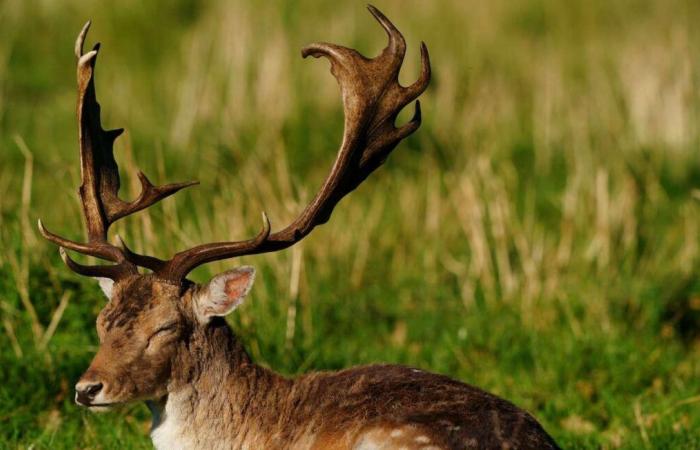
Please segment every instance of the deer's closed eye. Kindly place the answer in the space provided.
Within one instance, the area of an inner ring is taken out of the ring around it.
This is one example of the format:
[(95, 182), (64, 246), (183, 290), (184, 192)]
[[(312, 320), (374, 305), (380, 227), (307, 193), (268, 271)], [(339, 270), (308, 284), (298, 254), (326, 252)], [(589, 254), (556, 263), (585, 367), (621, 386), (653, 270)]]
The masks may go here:
[(170, 323), (160, 327), (149, 337), (147, 346), (149, 346), (157, 339), (164, 337), (173, 335), (178, 329), (177, 323)]

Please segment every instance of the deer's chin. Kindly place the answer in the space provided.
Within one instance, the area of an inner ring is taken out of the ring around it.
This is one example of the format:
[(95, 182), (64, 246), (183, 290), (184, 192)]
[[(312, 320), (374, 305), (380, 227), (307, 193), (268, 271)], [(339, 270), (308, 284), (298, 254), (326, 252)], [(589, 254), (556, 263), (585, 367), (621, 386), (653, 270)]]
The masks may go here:
[(131, 403), (127, 401), (105, 401), (101, 402), (96, 402), (86, 405), (81, 405), (87, 407), (89, 411), (97, 413), (102, 413), (111, 411), (121, 406)]
[(101, 405), (87, 406), (88, 410), (93, 413), (105, 413), (110, 411), (113, 410), (116, 405), (114, 404), (103, 404)]

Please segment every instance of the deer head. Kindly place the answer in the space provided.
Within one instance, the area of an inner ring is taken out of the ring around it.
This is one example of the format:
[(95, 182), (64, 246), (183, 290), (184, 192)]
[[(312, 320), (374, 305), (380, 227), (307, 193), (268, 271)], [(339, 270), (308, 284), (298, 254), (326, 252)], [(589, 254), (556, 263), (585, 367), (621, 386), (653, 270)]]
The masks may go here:
[[(226, 325), (222, 318), (240, 304), (253, 284), (255, 271), (250, 267), (241, 267), (218, 275), (205, 285), (196, 285), (185, 278), (193, 269), (205, 263), (241, 256), (282, 250), (300, 241), (317, 226), (328, 221), (336, 204), (381, 165), (399, 142), (418, 128), (421, 122), (419, 101), (415, 101), (415, 113), (409, 122), (398, 128), (393, 124), (399, 112), (426, 89), (431, 76), (427, 47), (421, 44), (421, 75), (415, 83), (405, 87), (397, 82), (406, 47), (403, 36), (381, 12), (369, 5), (368, 9), (388, 34), (389, 44), (376, 58), (368, 59), (352, 49), (328, 43), (311, 44), (302, 50), (302, 56), (326, 57), (330, 60), (332, 73), (340, 84), (345, 116), (343, 139), (334, 164), (317, 194), (293, 222), (274, 233), (264, 212), (260, 233), (248, 240), (204, 244), (176, 253), (169, 261), (131, 251), (117, 235), (116, 244), (108, 242), (108, 228), (117, 220), (148, 207), (183, 188), (197, 183), (191, 182), (155, 186), (139, 171), (142, 193), (132, 202), (122, 200), (118, 194), (120, 183), (118, 168), (113, 153), (113, 143), (123, 130), (103, 130), (95, 91), (94, 71), (100, 44), (84, 54), (83, 46), (90, 23), (86, 24), (76, 40), (78, 92), (77, 110), (82, 183), (79, 191), (87, 232), (87, 243), (79, 243), (49, 232), (39, 220), (40, 233), (48, 240), (58, 245), (62, 259), (69, 268), (79, 274), (98, 278), (109, 301), (96, 319), (100, 347), (90, 366), (76, 385), (76, 400), (79, 404), (99, 408), (128, 401), (160, 398), (166, 393), (172, 367), (191, 334)], [(108, 264), (88, 266), (78, 263), (68, 255), (67, 250), (99, 258)], [(147, 274), (138, 273), (138, 267), (150, 270)]]
[(76, 385), (76, 400), (79, 404), (98, 409), (129, 401), (154, 399), (165, 395), (173, 364), (192, 334), (205, 327), (226, 326), (221, 318), (239, 306), (253, 284), (255, 272), (252, 267), (244, 266), (218, 275), (204, 286), (187, 283), (182, 286), (171, 283), (152, 275), (134, 275), (118, 283), (104, 278), (100, 282), (109, 301), (97, 317), (97, 330), (100, 342), (100, 347), (90, 366)]

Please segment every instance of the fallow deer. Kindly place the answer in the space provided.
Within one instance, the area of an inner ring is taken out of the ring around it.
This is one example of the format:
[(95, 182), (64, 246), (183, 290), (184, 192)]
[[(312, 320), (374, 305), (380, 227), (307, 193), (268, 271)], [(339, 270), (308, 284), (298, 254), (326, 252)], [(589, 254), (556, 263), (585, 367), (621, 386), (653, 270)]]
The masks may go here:
[[(132, 401), (146, 401), (153, 415), (151, 436), (156, 449), (460, 449), (472, 448), (554, 449), (558, 446), (531, 415), (503, 399), (447, 377), (396, 365), (377, 365), (353, 368), (332, 373), (311, 373), (291, 380), (255, 364), (223, 318), (239, 306), (251, 288), (256, 274), (252, 267), (240, 267), (217, 275), (204, 286), (187, 280), (188, 273), (202, 264), (234, 257), (277, 251), (292, 246), (329, 219), (336, 204), (382, 164), (398, 143), (421, 125), (420, 102), (416, 101), (413, 119), (397, 129), (394, 124), (398, 112), (425, 91), (431, 76), (427, 47), (421, 44), (421, 72), (418, 80), (406, 88), (397, 82), (405, 51), (405, 39), (392, 23), (375, 7), (368, 9), (388, 34), (388, 45), (377, 58), (369, 59), (349, 48), (327, 43), (315, 43), (302, 49), (302, 56), (327, 57), (342, 92), (345, 120), (343, 139), (334, 164), (316, 196), (292, 223), (274, 233), (264, 212), (262, 229), (250, 240), (204, 244), (178, 253), (167, 261), (131, 251), (119, 237), (116, 245), (108, 241), (108, 229), (115, 221), (150, 206), (195, 182), (155, 186), (139, 171), (142, 190), (138, 198), (130, 202), (119, 198), (120, 179), (112, 145), (123, 130), (103, 130), (95, 91), (94, 72), (99, 45), (83, 54), (83, 45), (90, 23), (86, 24), (76, 40), (78, 95), (77, 109), (82, 184), (79, 191), (87, 232), (87, 243), (76, 242), (51, 233), (39, 222), (43, 237), (58, 245), (63, 262), (77, 274), (98, 278), (108, 301), (96, 320), (100, 347), (89, 367), (75, 386), (77, 403), (96, 411)], [(69, 257), (66, 249), (108, 261), (103, 265), (84, 265)], [(137, 267), (151, 271), (141, 275)]]

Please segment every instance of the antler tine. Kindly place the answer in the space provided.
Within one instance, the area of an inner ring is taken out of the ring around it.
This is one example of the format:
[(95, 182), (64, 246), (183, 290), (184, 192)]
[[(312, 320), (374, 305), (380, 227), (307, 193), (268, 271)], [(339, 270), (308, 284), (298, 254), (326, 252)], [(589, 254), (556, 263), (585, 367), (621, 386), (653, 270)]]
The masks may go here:
[(83, 265), (73, 260), (67, 253), (64, 247), (59, 247), (59, 253), (64, 263), (74, 272), (84, 276), (108, 278), (113, 279), (118, 279), (126, 274), (136, 274), (137, 272), (135, 266), (126, 261), (115, 265), (97, 265), (93, 266)]
[(75, 43), (74, 50), (75, 54), (78, 59), (83, 55), (83, 48), (85, 39), (89, 29), (91, 25), (91, 21), (88, 20), (83, 27), (77, 38)]
[(367, 5), (368, 10), (384, 29), (389, 39), (387, 47), (383, 51), (381, 56), (385, 56), (391, 58), (395, 64), (395, 70), (398, 75), (406, 50), (406, 45), (405, 40), (402, 34), (384, 14), (372, 5)]
[[(77, 71), (78, 93), (77, 111), (82, 182), (79, 191), (89, 241), (84, 244), (75, 242), (61, 237), (48, 231), (40, 222), (39, 226), (41, 234), (47, 239), (63, 247), (62, 256), (69, 268), (81, 274), (93, 276), (104, 276), (116, 279), (122, 276), (136, 273), (136, 264), (146, 261), (145, 268), (153, 264), (152, 260), (110, 244), (107, 239), (108, 229), (116, 220), (146, 208), (184, 188), (196, 184), (196, 182), (177, 183), (160, 186), (154, 186), (141, 171), (137, 174), (142, 186), (140, 195), (130, 203), (118, 197), (120, 182), (118, 167), (113, 154), (113, 143), (124, 129), (105, 130), (101, 127), (100, 106), (96, 97), (94, 82), (94, 70), (100, 45), (96, 44), (90, 52), (83, 53), (84, 42), (91, 24), (88, 20), (76, 39), (74, 49), (77, 60)], [(72, 260), (66, 255), (65, 248), (81, 253), (118, 263), (112, 266), (83, 266)], [(135, 258), (133, 262), (128, 260), (129, 257)]]
[(357, 186), (382, 164), (400, 141), (412, 133), (421, 125), (420, 105), (417, 101), (413, 118), (402, 127), (396, 128), (394, 122), (401, 109), (416, 98), (426, 89), (430, 79), (430, 63), (426, 44), (421, 45), (421, 73), (419, 79), (408, 87), (401, 86), (397, 80), (405, 52), (405, 40), (396, 27), (378, 10), (371, 5), (367, 8), (388, 34), (389, 43), (379, 56), (369, 59), (359, 54), (356, 50), (329, 43), (318, 43), (309, 45), (302, 50), (302, 56), (326, 57), (330, 60), (332, 73), (340, 85), (345, 116), (345, 126), (342, 143), (330, 172), (319, 191), (312, 201), (293, 222), (280, 231), (270, 234), (268, 221), (264, 215), (265, 226), (256, 238), (246, 241), (206, 244), (178, 253), (155, 273), (159, 276), (173, 281), (182, 280), (191, 270), (204, 263), (250, 254), (270, 252), (287, 248), (305, 237), (317, 226), (327, 221), (337, 203)]
[(114, 201), (119, 206), (113, 206), (108, 208), (109, 222), (112, 223), (121, 218), (147, 208), (161, 200), (171, 195), (184, 188), (199, 184), (199, 181), (194, 181), (175, 183), (159, 186), (154, 186), (142, 171), (138, 171), (137, 174), (142, 187), (141, 192), (138, 198), (131, 202), (121, 202), (115, 194)]
[(94, 242), (86, 244), (73, 241), (59, 236), (47, 230), (39, 218), (38, 225), (40, 233), (44, 238), (63, 248), (72, 250), (84, 254), (115, 262), (120, 262), (124, 260), (124, 255), (119, 249), (107, 243)]
[(407, 87), (403, 88), (406, 95), (406, 104), (419, 96), (427, 87), (430, 81), (431, 75), (431, 69), (428, 50), (425, 43), (421, 42), (420, 50), (421, 58), (421, 72), (418, 79), (414, 83)]
[[(204, 244), (178, 253), (161, 267), (154, 272), (162, 278), (176, 282), (183, 280), (189, 272), (198, 266), (206, 263), (248, 254), (259, 253), (263, 252), (262, 246), (267, 243), (271, 232), (271, 227), (269, 219), (266, 213), (262, 211), (263, 226), (257, 235), (252, 239), (244, 241)], [(261, 251), (254, 251), (257, 249)]]

